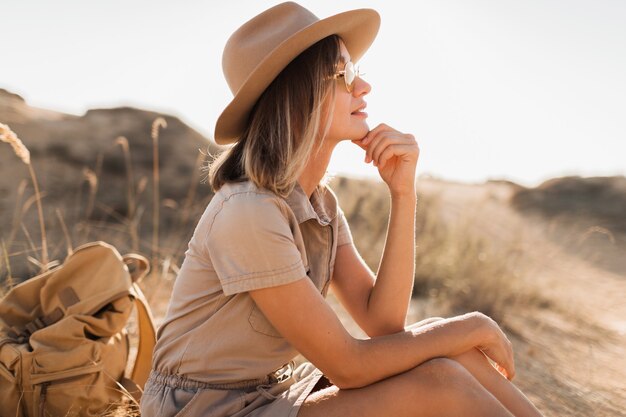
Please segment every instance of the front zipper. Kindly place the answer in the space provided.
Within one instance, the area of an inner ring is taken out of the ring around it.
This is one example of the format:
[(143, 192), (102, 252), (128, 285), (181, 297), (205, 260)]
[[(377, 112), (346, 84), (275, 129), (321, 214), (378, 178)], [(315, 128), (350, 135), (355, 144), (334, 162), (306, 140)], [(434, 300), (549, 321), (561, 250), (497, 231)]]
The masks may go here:
[(328, 224), (327, 229), (329, 233), (329, 255), (327, 263), (326, 262), (327, 268), (327, 279), (322, 289), (322, 295), (326, 296), (325, 295), (327, 291), (327, 287), (330, 285), (331, 275), (331, 267), (330, 263), (332, 259), (333, 239), (332, 225)]
[(49, 386), (53, 384), (67, 382), (74, 380), (79, 379), (83, 377), (88, 374), (82, 374), (66, 377), (58, 379), (46, 381), (39, 384), (41, 386), (40, 393), (39, 410), (38, 417), (45, 417), (45, 406), (47, 395), (47, 391)]
[(38, 417), (44, 417), (47, 388), (50, 383), (49, 381), (41, 384), (40, 399), (39, 406), (39, 410)]

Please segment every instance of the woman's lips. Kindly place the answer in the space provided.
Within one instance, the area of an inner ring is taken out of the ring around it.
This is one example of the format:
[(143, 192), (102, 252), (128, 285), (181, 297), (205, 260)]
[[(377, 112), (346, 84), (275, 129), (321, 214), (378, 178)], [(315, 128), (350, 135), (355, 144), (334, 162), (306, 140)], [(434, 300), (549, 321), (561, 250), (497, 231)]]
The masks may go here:
[(363, 101), (357, 109), (353, 112), (351, 114), (356, 116), (367, 117), (367, 113), (363, 111), (366, 108), (367, 104), (367, 103)]
[(367, 116), (367, 112), (366, 114), (363, 110), (367, 107), (367, 103), (363, 101), (362, 100), (361, 104), (351, 114), (359, 115), (364, 114)]

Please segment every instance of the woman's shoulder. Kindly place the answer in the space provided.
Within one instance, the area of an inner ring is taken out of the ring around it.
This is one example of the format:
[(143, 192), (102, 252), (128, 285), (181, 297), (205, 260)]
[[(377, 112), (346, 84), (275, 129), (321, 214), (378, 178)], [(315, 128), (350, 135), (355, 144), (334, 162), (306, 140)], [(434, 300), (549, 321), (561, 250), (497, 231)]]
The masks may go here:
[(284, 214), (285, 208), (284, 200), (279, 196), (267, 189), (259, 187), (250, 180), (235, 182), (227, 182), (216, 192), (209, 204), (210, 210), (214, 215), (213, 217), (219, 216), (224, 219), (231, 219), (235, 220), (238, 216), (250, 216), (259, 217), (276, 216), (276, 214)]
[(271, 191), (267, 189), (258, 186), (252, 181), (248, 179), (240, 181), (225, 183), (215, 194), (212, 201), (221, 202), (232, 202), (236, 204), (253, 203), (261, 203), (273, 200), (280, 200), (280, 197)]

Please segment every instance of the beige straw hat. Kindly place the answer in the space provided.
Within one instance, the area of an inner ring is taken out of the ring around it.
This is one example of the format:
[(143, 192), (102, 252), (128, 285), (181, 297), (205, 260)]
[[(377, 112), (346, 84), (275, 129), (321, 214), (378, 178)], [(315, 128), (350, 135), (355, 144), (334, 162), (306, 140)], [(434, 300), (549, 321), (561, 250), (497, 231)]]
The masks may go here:
[(318, 41), (335, 33), (341, 37), (350, 53), (352, 61), (357, 62), (368, 49), (376, 36), (380, 25), (380, 15), (373, 9), (357, 9), (334, 15), (321, 20), (308, 10), (294, 2), (285, 2), (266, 10), (245, 23), (231, 35), (225, 46), (222, 61), (224, 75), (234, 97), (221, 114), (216, 123), (214, 136), (215, 142), (222, 145), (236, 142), (246, 125), (250, 111), (263, 92), (283, 69), (299, 54)]

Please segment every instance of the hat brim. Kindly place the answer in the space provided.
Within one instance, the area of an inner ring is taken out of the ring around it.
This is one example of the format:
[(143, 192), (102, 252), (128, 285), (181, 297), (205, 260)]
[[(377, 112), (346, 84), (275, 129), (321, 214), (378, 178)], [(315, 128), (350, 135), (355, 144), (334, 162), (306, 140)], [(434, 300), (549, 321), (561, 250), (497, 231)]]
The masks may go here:
[(369, 48), (377, 35), (380, 24), (380, 15), (373, 9), (358, 9), (345, 12), (319, 20), (304, 28), (285, 40), (263, 59), (244, 82), (231, 101), (218, 118), (215, 128), (214, 139), (217, 144), (224, 145), (236, 142), (243, 131), (248, 120), (249, 114), (254, 105), (263, 92), (286, 66), (303, 51), (323, 38), (335, 34), (341, 37), (351, 55), (352, 62), (357, 62)]

